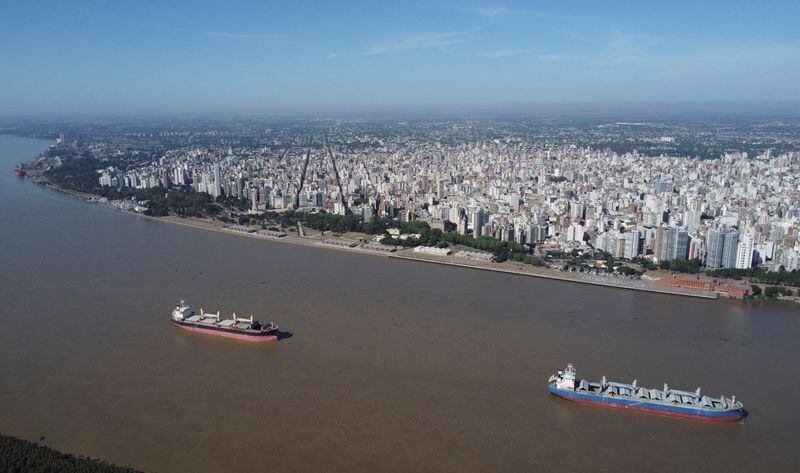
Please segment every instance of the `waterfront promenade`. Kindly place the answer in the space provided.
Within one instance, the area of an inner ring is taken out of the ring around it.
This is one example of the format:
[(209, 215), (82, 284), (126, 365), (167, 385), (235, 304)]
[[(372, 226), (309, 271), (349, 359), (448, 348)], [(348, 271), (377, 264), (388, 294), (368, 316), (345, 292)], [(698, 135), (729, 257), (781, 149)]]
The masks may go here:
[[(272, 242), (316, 247), (330, 250), (372, 255), (381, 257), (437, 264), (463, 268), (523, 276), (542, 278), (560, 281), (606, 287), (706, 299), (718, 299), (718, 293), (706, 291), (696, 291), (655, 285), (657, 280), (636, 280), (613, 275), (605, 276), (595, 276), (583, 273), (561, 271), (549, 268), (537, 267), (509, 261), (501, 263), (476, 261), (452, 256), (442, 256), (423, 254), (407, 249), (401, 249), (393, 253), (370, 251), (361, 247), (360, 242), (354, 241), (354, 247), (326, 245), (320, 243), (325, 236), (321, 234), (306, 236), (295, 235), (288, 233), (284, 238), (273, 238), (257, 234), (231, 230), (227, 228), (230, 224), (214, 220), (173, 216), (157, 217), (148, 216), (137, 212), (120, 210), (136, 217), (222, 233)], [(46, 189), (72, 196), (96, 205), (101, 205), (100, 196), (77, 192), (57, 186), (41, 175), (33, 175), (32, 181)]]
[(622, 277), (610, 276), (604, 278), (596, 277), (587, 274), (562, 271), (546, 268), (536, 267), (508, 261), (502, 263), (482, 262), (451, 256), (443, 257), (432, 255), (425, 255), (414, 252), (410, 249), (402, 249), (392, 253), (383, 253), (363, 249), (358, 241), (353, 241), (354, 247), (321, 245), (322, 236), (318, 235), (301, 237), (289, 234), (281, 239), (263, 236), (256, 233), (246, 233), (227, 229), (225, 223), (201, 219), (188, 219), (174, 216), (162, 217), (152, 217), (132, 212), (126, 212), (141, 218), (171, 223), (199, 229), (214, 231), (237, 236), (256, 239), (272, 243), (300, 245), (335, 251), (363, 254), (386, 258), (438, 264), (456, 267), (515, 275), (542, 278), (560, 281), (631, 290), (707, 299), (717, 299), (718, 295), (712, 292), (683, 290), (674, 288), (660, 287), (648, 281), (627, 279)]

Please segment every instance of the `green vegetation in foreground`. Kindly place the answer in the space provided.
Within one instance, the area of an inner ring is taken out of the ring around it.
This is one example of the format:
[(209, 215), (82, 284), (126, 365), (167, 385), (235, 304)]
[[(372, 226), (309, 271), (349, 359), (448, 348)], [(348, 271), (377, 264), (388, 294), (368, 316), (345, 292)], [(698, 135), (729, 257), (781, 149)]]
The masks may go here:
[(758, 284), (750, 284), (751, 294), (747, 299), (756, 300), (771, 299), (796, 296), (800, 296), (800, 290), (796, 291), (783, 286), (769, 286), (763, 289)]
[(0, 472), (15, 473), (41, 472), (46, 473), (141, 473), (133, 469), (111, 465), (101, 460), (74, 456), (74, 455), (61, 453), (53, 449), (13, 437), (0, 435)]
[(780, 296), (786, 296), (790, 297), (795, 295), (795, 292), (791, 289), (785, 287), (779, 286), (769, 286), (764, 289), (763, 293), (765, 297), (770, 298), (774, 298)]

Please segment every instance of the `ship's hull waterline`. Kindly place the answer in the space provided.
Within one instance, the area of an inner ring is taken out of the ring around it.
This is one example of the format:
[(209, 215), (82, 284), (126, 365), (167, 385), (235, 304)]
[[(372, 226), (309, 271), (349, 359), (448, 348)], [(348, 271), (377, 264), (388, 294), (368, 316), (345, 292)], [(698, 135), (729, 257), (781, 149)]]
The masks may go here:
[(210, 328), (189, 324), (183, 324), (173, 320), (173, 324), (182, 329), (193, 332), (223, 337), (227, 338), (252, 342), (273, 342), (279, 340), (276, 334), (253, 334), (230, 332), (214, 328)]
[(560, 398), (581, 404), (612, 408), (650, 414), (704, 422), (723, 423), (729, 423), (741, 421), (744, 416), (744, 409), (739, 409), (724, 411), (712, 411), (674, 405), (668, 405), (644, 402), (635, 400), (579, 393), (573, 391), (558, 389), (553, 386), (548, 386), (548, 392)]

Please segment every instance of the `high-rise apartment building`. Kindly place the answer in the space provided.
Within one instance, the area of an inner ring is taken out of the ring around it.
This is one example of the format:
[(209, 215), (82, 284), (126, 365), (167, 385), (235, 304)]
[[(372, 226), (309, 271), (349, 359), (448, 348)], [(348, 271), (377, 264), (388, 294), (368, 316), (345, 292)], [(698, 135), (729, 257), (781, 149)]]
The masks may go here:
[(706, 266), (713, 269), (724, 268), (731, 268), (735, 266), (738, 247), (738, 230), (732, 229), (711, 229), (708, 234), (706, 262)]
[(747, 269), (752, 268), (754, 248), (754, 237), (750, 235), (746, 235), (738, 244), (737, 253), (736, 257), (735, 268), (740, 269)]

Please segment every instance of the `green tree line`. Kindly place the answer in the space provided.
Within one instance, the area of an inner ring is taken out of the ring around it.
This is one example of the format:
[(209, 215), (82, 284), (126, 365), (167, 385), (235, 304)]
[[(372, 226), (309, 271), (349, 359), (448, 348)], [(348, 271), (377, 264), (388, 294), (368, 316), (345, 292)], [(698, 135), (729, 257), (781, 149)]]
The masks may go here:
[(47, 447), (10, 436), (0, 435), (0, 471), (11, 473), (45, 472), (50, 473), (142, 473), (132, 469), (113, 465), (97, 459), (87, 458), (62, 453)]
[(797, 270), (787, 271), (781, 266), (777, 272), (770, 272), (757, 268), (740, 269), (730, 268), (719, 269), (705, 272), (708, 276), (728, 278), (739, 280), (746, 279), (752, 282), (765, 284), (795, 286), (800, 286), (800, 271)]
[[(196, 192), (190, 186), (176, 187), (168, 189), (161, 187), (143, 189), (107, 187), (99, 184), (97, 171), (104, 164), (95, 158), (84, 158), (63, 159), (61, 166), (54, 167), (47, 171), (46, 177), (59, 187), (75, 191), (94, 194), (115, 200), (132, 198), (138, 201), (147, 201), (147, 214), (154, 216), (164, 216), (172, 213), (186, 217), (205, 217), (217, 215), (220, 211), (220, 207), (209, 194)], [(243, 205), (242, 200), (223, 197), (219, 199), (223, 204), (230, 205), (234, 204)]]

